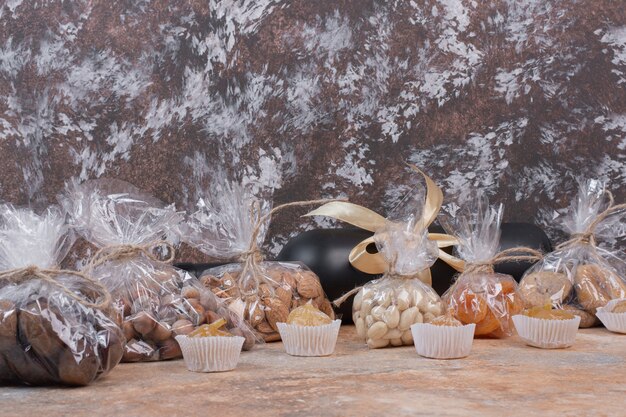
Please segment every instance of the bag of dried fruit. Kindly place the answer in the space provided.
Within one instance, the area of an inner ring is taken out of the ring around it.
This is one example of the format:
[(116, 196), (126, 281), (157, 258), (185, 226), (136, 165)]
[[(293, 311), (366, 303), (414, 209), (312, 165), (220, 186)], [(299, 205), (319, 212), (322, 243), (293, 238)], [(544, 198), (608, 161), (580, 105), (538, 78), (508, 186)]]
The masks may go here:
[(60, 384), (78, 386), (86, 385), (106, 374), (119, 363), (122, 356), (123, 344), (122, 331), (112, 318), (111, 300), (110, 295), (100, 283), (81, 273), (58, 269), (58, 265), (65, 256), (74, 239), (65, 222), (65, 217), (57, 207), (50, 207), (40, 215), (29, 209), (21, 209), (3, 204), (0, 208), (0, 383), (21, 383), (31, 385)]
[(442, 215), (440, 219), (445, 230), (459, 240), (456, 249), (457, 256), (465, 261), (464, 269), (450, 288), (442, 297), (447, 309), (453, 313), (454, 317), (464, 324), (476, 323), (475, 336), (503, 337), (512, 335), (515, 329), (510, 318), (521, 311), (522, 305), (517, 292), (517, 283), (511, 276), (494, 272), (494, 265), (500, 262), (523, 261), (531, 261), (539, 259), (541, 253), (529, 248), (512, 248), (498, 253), (503, 206), (490, 206), (488, 199), (483, 193), (479, 192), (452, 214)]
[[(222, 318), (227, 320), (226, 330), (246, 338), (243, 349), (250, 349), (255, 343), (254, 332), (213, 294), (202, 287), (196, 278), (170, 264), (174, 257), (174, 248), (168, 240), (173, 240), (177, 234), (177, 228), (184, 217), (174, 209), (128, 183), (116, 180), (103, 179), (88, 181), (82, 184), (70, 184), (64, 194), (59, 199), (69, 215), (71, 224), (80, 235), (99, 248), (86, 267), (87, 271), (111, 292), (114, 302), (123, 319), (122, 327), (127, 340), (122, 361), (147, 361), (173, 359), (182, 355), (174, 336), (188, 333), (204, 323), (210, 323)], [(158, 253), (167, 250), (167, 259), (162, 259)]]
[(437, 260), (439, 253), (437, 242), (428, 238), (428, 231), (422, 215), (424, 208), (425, 193), (423, 188), (418, 187), (398, 207), (375, 233), (373, 239), (388, 268), (382, 278), (374, 280), (346, 294), (334, 303), (341, 303), (357, 290), (353, 303), (353, 318), (358, 336), (364, 339), (370, 348), (381, 348), (390, 346), (413, 345), (413, 338), (410, 327), (416, 323), (428, 322), (444, 313), (443, 306), (440, 298), (432, 288), (421, 280), (424, 272)]
[(244, 185), (224, 183), (214, 189), (214, 194), (203, 190), (203, 196), (199, 198), (196, 211), (189, 216), (185, 238), (188, 243), (215, 259), (234, 261), (229, 264), (207, 270), (200, 277), (201, 282), (229, 305), (230, 309), (245, 319), (266, 342), (280, 340), (277, 323), (286, 321), (291, 310), (312, 300), (313, 305), (334, 319), (334, 311), (322, 288), (318, 276), (301, 263), (264, 261), (260, 247), (264, 240), (271, 215), (278, 210), (288, 207), (309, 205), (329, 201), (323, 200), (289, 203), (273, 208), (269, 200), (257, 198)]
[(626, 298), (626, 263), (619, 255), (596, 246), (596, 239), (614, 239), (625, 235), (626, 204), (615, 205), (611, 193), (607, 190), (603, 182), (595, 180), (584, 180), (579, 182), (578, 196), (573, 200), (563, 218), (562, 224), (565, 230), (571, 235), (571, 239), (559, 245), (554, 252), (546, 255), (543, 260), (528, 270), (520, 282), (519, 290), (526, 307), (532, 307), (550, 304), (554, 307), (567, 310), (581, 317), (580, 327), (590, 327), (598, 323), (595, 314), (597, 309), (606, 305), (611, 299)]

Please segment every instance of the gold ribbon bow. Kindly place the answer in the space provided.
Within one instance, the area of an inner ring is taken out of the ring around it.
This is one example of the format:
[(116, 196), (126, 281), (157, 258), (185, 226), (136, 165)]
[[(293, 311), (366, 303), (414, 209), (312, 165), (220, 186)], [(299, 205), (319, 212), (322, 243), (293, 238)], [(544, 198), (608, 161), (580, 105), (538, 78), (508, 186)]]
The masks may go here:
[[(334, 218), (371, 232), (375, 232), (385, 225), (386, 218), (364, 207), (348, 202), (330, 202), (306, 214), (305, 216), (325, 216)], [(371, 237), (362, 241), (353, 248), (349, 255), (349, 263), (358, 270), (368, 274), (380, 274), (385, 272), (388, 264), (379, 252), (371, 253), (367, 251), (367, 246), (375, 242)], [(421, 221), (416, 223), (416, 230), (430, 225), (436, 218), (443, 202), (443, 193), (433, 180), (414, 165), (408, 164), (411, 169), (423, 176), (426, 183), (426, 197)], [(439, 258), (459, 272), (463, 270), (464, 265), (463, 261), (443, 251), (442, 248), (453, 246), (459, 242), (455, 237), (447, 234), (437, 233), (429, 233), (428, 238), (436, 242), (439, 249)], [(419, 279), (432, 286), (432, 277), (429, 267), (419, 274)]]

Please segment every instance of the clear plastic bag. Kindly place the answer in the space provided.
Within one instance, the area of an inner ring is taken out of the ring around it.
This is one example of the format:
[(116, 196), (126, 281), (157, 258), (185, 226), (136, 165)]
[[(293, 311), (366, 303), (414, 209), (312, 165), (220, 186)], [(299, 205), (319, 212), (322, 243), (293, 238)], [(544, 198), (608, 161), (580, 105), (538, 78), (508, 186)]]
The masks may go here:
[(566, 310), (581, 317), (580, 327), (590, 327), (599, 323), (595, 315), (597, 309), (604, 306), (612, 299), (626, 297), (626, 264), (622, 258), (616, 254), (596, 246), (596, 239), (614, 239), (626, 234), (623, 223), (626, 213), (626, 207), (613, 205), (612, 196), (606, 191), (604, 183), (594, 180), (588, 180), (579, 182), (579, 192), (567, 211), (562, 222), (564, 229), (571, 235), (571, 239), (558, 246), (555, 251), (545, 256), (543, 260), (535, 265), (526, 272), (519, 285), (519, 292), (526, 307), (534, 307), (550, 304), (554, 307)]
[(43, 214), (39, 215), (28, 209), (20, 209), (4, 204), (0, 209), (0, 271), (0, 303), (0, 382), (39, 385), (59, 384), (77, 386), (86, 385), (106, 374), (119, 363), (122, 356), (124, 338), (121, 330), (111, 317), (113, 313), (108, 292), (98, 283), (79, 273), (55, 269), (65, 256), (73, 240), (65, 221), (65, 217), (58, 208), (49, 207)]
[(165, 248), (169, 250), (169, 259), (173, 258), (173, 247), (166, 241), (176, 239), (183, 216), (173, 208), (142, 192), (130, 184), (115, 180), (93, 180), (80, 185), (72, 184), (60, 200), (70, 216), (71, 222), (78, 233), (100, 249), (87, 266), (87, 270), (111, 292), (122, 321), (122, 327), (127, 340), (122, 361), (128, 362), (162, 360), (179, 358), (182, 354), (174, 336), (181, 334), (187, 334), (202, 324), (223, 318), (227, 320), (226, 330), (246, 338), (244, 350), (252, 348), (256, 339), (250, 328), (217, 297), (203, 287), (195, 277), (163, 261), (155, 254)]
[(427, 228), (421, 222), (424, 199), (424, 192), (419, 188), (409, 199), (401, 204), (386, 222), (384, 227), (375, 233), (374, 240), (379, 251), (386, 261), (389, 268), (382, 278), (369, 282), (358, 291), (353, 302), (353, 318), (358, 336), (364, 339), (370, 348), (380, 348), (391, 346), (413, 345), (413, 338), (410, 327), (416, 323), (428, 322), (444, 313), (441, 299), (434, 290), (420, 279), (420, 273), (431, 267), (438, 257), (438, 250), (436, 242), (429, 240)]
[[(196, 211), (189, 216), (184, 239), (212, 258), (236, 262), (205, 271), (199, 279), (203, 284), (226, 302), (231, 310), (236, 312), (252, 326), (263, 340), (267, 342), (280, 340), (277, 323), (286, 321), (290, 311), (310, 301), (319, 309), (334, 319), (334, 311), (322, 288), (318, 277), (304, 265), (297, 263), (263, 261), (259, 248), (264, 240), (271, 211), (270, 200), (257, 198), (242, 185), (223, 183), (212, 195), (207, 192), (198, 202)], [(297, 202), (285, 206), (306, 204)]]
[(503, 206), (491, 207), (485, 194), (479, 193), (474, 198), (466, 203), (453, 215), (442, 216), (441, 222), (448, 233), (455, 236), (459, 242), (456, 248), (457, 255), (466, 262), (466, 267), (442, 298), (448, 309), (453, 313), (454, 317), (464, 324), (476, 323), (475, 336), (503, 337), (512, 335), (514, 331), (512, 316), (520, 312), (522, 307), (515, 280), (509, 275), (494, 272), (492, 263), (497, 255), (501, 230), (500, 229)]

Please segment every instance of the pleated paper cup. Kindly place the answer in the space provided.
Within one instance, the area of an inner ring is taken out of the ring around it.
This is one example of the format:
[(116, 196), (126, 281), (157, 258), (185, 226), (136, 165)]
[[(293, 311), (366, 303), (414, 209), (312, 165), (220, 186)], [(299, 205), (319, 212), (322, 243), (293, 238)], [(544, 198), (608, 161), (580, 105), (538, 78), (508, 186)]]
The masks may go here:
[(326, 356), (330, 355), (334, 352), (339, 330), (341, 324), (341, 320), (334, 320), (332, 323), (320, 326), (309, 326), (293, 325), (285, 323), (277, 323), (278, 329), (286, 351), (289, 355), (298, 356)]
[(524, 315), (514, 315), (512, 318), (518, 334), (528, 345), (540, 348), (552, 349), (565, 348), (572, 346), (574, 344), (579, 325), (581, 318), (576, 315), (573, 319), (563, 320), (558, 320), (542, 319), (531, 317)]
[(474, 338), (475, 324), (470, 324), (462, 326), (438, 326), (427, 323), (416, 323), (411, 326), (411, 330), (416, 351), (421, 356), (434, 359), (454, 359), (466, 357), (470, 354)]
[(626, 300), (626, 298), (621, 298), (612, 300), (605, 306), (597, 309), (596, 315), (601, 321), (607, 329), (613, 332), (619, 333), (626, 334), (626, 313), (614, 313), (611, 311), (615, 306), (618, 302)]
[(190, 337), (179, 335), (176, 339), (182, 350), (184, 362), (189, 370), (195, 372), (218, 372), (233, 370), (237, 365), (242, 347), (245, 340), (243, 337), (237, 336), (230, 337), (226, 336)]

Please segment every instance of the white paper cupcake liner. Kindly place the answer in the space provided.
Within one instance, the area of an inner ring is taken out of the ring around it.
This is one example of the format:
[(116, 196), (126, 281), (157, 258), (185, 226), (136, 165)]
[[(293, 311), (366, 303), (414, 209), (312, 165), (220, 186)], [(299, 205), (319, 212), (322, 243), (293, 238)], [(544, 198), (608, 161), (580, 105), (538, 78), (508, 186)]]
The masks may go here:
[(341, 324), (341, 320), (334, 320), (332, 323), (320, 326), (308, 326), (292, 325), (285, 323), (277, 323), (278, 329), (286, 351), (289, 355), (298, 356), (326, 356), (330, 355), (334, 352), (339, 330)]
[(438, 326), (426, 323), (416, 323), (411, 326), (411, 330), (416, 351), (421, 356), (436, 359), (453, 359), (466, 357), (470, 354), (474, 338), (475, 324), (470, 324), (462, 326)]
[(184, 362), (189, 370), (195, 372), (215, 372), (228, 371), (234, 369), (237, 365), (242, 347), (245, 339), (239, 336), (228, 337), (222, 336), (196, 337), (188, 337), (180, 334), (176, 339), (182, 350)]
[(574, 343), (581, 318), (577, 315), (573, 319), (565, 320), (554, 320), (533, 318), (525, 315), (516, 315), (512, 317), (517, 333), (528, 345), (540, 348), (546, 348), (550, 349), (571, 347)]
[(605, 306), (597, 309), (596, 315), (607, 329), (613, 332), (619, 333), (626, 334), (626, 313), (616, 313), (610, 312), (615, 306), (618, 302), (626, 300), (626, 298), (621, 298), (612, 300)]

